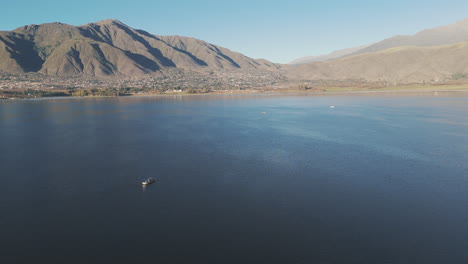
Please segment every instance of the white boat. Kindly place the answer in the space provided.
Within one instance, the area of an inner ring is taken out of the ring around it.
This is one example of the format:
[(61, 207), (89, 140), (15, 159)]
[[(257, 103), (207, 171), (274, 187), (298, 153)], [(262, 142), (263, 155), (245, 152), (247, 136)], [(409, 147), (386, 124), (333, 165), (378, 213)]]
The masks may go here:
[(141, 185), (147, 185), (151, 184), (155, 182), (155, 179), (153, 178), (149, 178), (141, 183), (143, 184)]

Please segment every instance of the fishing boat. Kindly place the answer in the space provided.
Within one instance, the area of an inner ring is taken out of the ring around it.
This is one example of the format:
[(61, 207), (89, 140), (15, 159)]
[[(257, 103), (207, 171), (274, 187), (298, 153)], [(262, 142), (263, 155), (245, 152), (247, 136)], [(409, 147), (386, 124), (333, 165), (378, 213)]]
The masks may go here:
[(155, 179), (153, 178), (150, 178), (146, 179), (146, 180), (142, 182), (142, 185), (146, 186), (147, 185), (151, 184), (155, 182)]

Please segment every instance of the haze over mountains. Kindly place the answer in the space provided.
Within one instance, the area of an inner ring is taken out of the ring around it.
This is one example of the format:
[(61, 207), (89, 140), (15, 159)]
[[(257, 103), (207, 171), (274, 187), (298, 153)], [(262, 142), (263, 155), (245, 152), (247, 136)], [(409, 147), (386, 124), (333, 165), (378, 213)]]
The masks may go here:
[(25, 26), (12, 31), (6, 31), (0, 32), (0, 71), (12, 73), (39, 72), (47, 75), (66, 76), (86, 75), (97, 77), (124, 76), (142, 76), (170, 69), (211, 70), (233, 70), (237, 69), (252, 70), (277, 70), (278, 66), (265, 60), (255, 60), (236, 52), (193, 38), (177, 36), (161, 36), (153, 35), (141, 30), (136, 30), (116, 20), (111, 19), (76, 27), (60, 23), (54, 23)]
[(289, 63), (289, 64), (293, 65), (297, 65), (310, 63), (314, 62), (325, 61), (340, 58), (348, 55), (363, 49), (371, 45), (363, 45), (365, 46), (353, 47), (355, 48), (350, 48), (334, 51), (328, 54), (324, 55), (314, 56), (310, 56), (299, 58)]
[(334, 80), (361, 79), (369, 81), (382, 81), (398, 83), (438, 82), (438, 81), (450, 79), (456, 74), (462, 75), (468, 73), (468, 42), (442, 46), (426, 47), (406, 46), (352, 56), (334, 60), (301, 65), (289, 71), (289, 77), (293, 79), (312, 80)]
[(385, 81), (398, 83), (419, 82), (434, 82), (451, 79), (454, 75), (463, 76), (468, 75), (468, 19), (453, 24), (425, 30), (411, 36), (397, 36), (357, 49), (350, 49), (340, 53), (341, 57), (325, 56), (319, 57), (318, 61), (291, 66), (288, 71), (288, 77), (292, 79), (308, 80), (327, 79), (337, 80), (354, 79), (360, 79), (368, 81)]
[(396, 47), (405, 46), (434, 46), (450, 44), (454, 44), (460, 42), (468, 42), (468, 18), (453, 24), (424, 30), (414, 35), (400, 35), (389, 38), (376, 43), (335, 51), (329, 54), (318, 56), (312, 56), (299, 58), (289, 63), (294, 65), (320, 61), (324, 61), (341, 58), (354, 55), (371, 52), (374, 52)]

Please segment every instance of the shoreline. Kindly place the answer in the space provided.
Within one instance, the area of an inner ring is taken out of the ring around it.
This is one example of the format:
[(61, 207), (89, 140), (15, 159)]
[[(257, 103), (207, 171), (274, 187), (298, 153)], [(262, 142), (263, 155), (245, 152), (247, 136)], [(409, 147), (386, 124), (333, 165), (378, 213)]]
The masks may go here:
[(435, 86), (411, 89), (405, 89), (402, 87), (397, 86), (392, 89), (371, 89), (353, 90), (352, 88), (334, 89), (318, 91), (315, 90), (309, 91), (282, 89), (260, 90), (227, 91), (217, 91), (205, 93), (194, 93), (174, 92), (161, 94), (151, 93), (132, 94), (121, 96), (49, 96), (29, 98), (18, 98), (14, 97), (8, 98), (0, 98), (0, 102), (23, 100), (31, 100), (70, 99), (99, 98), (144, 97), (168, 97), (181, 96), (185, 97), (198, 96), (231, 96), (266, 95), (271, 96), (275, 95), (282, 96), (294, 95), (309, 96), (338, 96), (343, 95), (347, 96), (356, 95), (426, 95), (432, 94), (436, 96), (447, 93), (468, 96), (468, 87), (445, 87), (441, 89), (437, 89)]

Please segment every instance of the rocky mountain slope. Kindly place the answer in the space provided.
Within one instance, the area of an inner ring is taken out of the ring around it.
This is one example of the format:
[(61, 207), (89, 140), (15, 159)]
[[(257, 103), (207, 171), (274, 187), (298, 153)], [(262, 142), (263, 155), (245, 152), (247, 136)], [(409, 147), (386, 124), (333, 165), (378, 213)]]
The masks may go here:
[(72, 76), (83, 75), (97, 77), (132, 77), (148, 75), (172, 69), (184, 69), (197, 71), (224, 70), (246, 70), (277, 71), (280, 66), (264, 60), (256, 60), (213, 44), (193, 38), (177, 36), (156, 36), (142, 30), (134, 29), (116, 20), (107, 20), (76, 27), (60, 23), (54, 23), (25, 26), (12, 31), (0, 31), (0, 71), (11, 73), (39, 72), (47, 75), (62, 76)]

